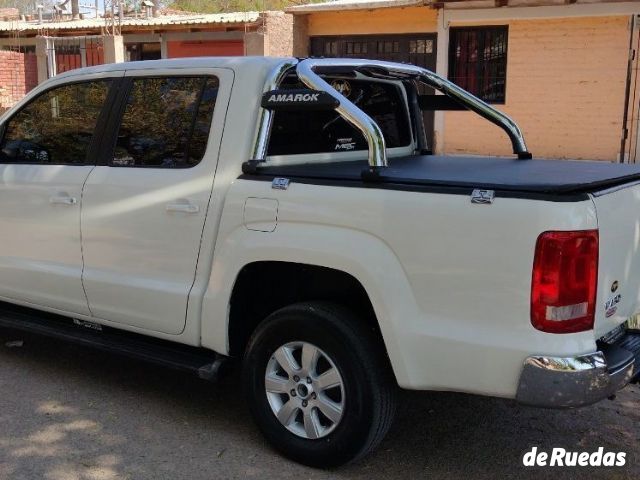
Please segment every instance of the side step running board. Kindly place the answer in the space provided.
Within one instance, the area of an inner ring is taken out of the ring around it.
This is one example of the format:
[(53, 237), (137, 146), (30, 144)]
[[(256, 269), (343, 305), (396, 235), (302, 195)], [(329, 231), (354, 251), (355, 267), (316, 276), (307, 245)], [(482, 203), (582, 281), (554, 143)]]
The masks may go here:
[(58, 315), (0, 302), (0, 327), (18, 330), (54, 338), (140, 360), (181, 371), (192, 373), (207, 381), (216, 381), (224, 372), (229, 358), (206, 349), (182, 345), (176, 343), (82, 321), (78, 321)]

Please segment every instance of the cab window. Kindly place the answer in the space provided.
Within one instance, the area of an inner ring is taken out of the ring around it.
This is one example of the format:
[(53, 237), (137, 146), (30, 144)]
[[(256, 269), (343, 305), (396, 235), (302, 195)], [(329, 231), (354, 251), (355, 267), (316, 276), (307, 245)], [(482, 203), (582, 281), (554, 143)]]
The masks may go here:
[(22, 108), (4, 124), (4, 133), (0, 147), (0, 163), (12, 163), (72, 165), (83, 165), (90, 162), (87, 157), (99, 116), (105, 104), (111, 80), (97, 81), (69, 84), (51, 89), (41, 94)]
[[(335, 111), (277, 111), (274, 116), (268, 151), (268, 155), (284, 155), (305, 154), (367, 150), (368, 146), (365, 137)], [(410, 145), (412, 140), (406, 105), (402, 91), (397, 85), (391, 83), (356, 80), (333, 79), (333, 81), (327, 80), (335, 88), (376, 121), (384, 134), (387, 148), (404, 147)], [(283, 85), (282, 88), (305, 88), (297, 82)]]
[(215, 76), (201, 77), (149, 77), (133, 79), (120, 125), (111, 166), (118, 167), (186, 168), (196, 166), (205, 154), (213, 113), (218, 92), (219, 82)]

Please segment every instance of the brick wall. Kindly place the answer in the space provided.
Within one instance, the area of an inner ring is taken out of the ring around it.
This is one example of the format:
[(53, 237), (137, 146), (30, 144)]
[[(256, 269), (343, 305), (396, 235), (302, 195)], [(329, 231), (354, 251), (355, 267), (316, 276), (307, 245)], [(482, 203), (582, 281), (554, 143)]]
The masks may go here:
[(8, 7), (4, 8), (0, 8), (0, 20), (5, 21), (7, 21), (16, 20), (20, 18), (20, 13), (18, 8)]
[(265, 33), (264, 34), (264, 54), (267, 56), (291, 56), (293, 53), (293, 16), (283, 12), (269, 11), (263, 13)]
[(38, 82), (37, 75), (37, 66), (36, 55), (33, 53), (25, 53), (10, 51), (0, 51), (0, 112), (5, 111), (16, 103), (28, 92), (36, 86)]
[[(509, 21), (506, 104), (496, 106), (512, 116), (522, 128), (530, 150), (538, 157), (616, 160), (620, 148), (629, 36), (629, 21), (626, 17), (611, 17)], [(472, 153), (506, 155), (511, 153), (510, 142), (501, 130), (470, 112), (445, 112), (444, 149), (446, 153)]]

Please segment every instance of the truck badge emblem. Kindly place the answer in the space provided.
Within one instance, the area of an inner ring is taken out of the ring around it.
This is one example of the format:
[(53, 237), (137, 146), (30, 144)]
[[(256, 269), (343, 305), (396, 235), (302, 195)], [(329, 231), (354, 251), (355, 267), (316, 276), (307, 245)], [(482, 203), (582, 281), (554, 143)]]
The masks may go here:
[(345, 97), (349, 97), (351, 93), (352, 89), (350, 83), (346, 80), (340, 79), (336, 79), (331, 82), (331, 86), (337, 91)]
[(272, 189), (283, 190), (287, 190), (289, 185), (290, 181), (288, 178), (284, 178), (278, 177), (273, 179), (272, 184)]
[[(617, 305), (620, 303), (621, 299), (621, 294), (618, 294), (608, 299), (605, 304), (605, 312), (606, 318), (608, 318), (612, 316), (616, 313), (617, 309)], [(612, 288), (613, 290), (613, 285)]]
[(476, 204), (492, 204), (494, 200), (495, 194), (494, 190), (474, 189), (471, 195), (471, 203)]
[(619, 284), (617, 280), (613, 282), (611, 286), (611, 292), (613, 293), (617, 291)]
[(319, 100), (320, 92), (314, 93), (280, 94), (272, 94), (267, 101), (272, 102), (318, 102)]
[(261, 102), (261, 107), (272, 110), (333, 110), (339, 106), (339, 101), (327, 92), (308, 89), (281, 89), (269, 91), (263, 94)]

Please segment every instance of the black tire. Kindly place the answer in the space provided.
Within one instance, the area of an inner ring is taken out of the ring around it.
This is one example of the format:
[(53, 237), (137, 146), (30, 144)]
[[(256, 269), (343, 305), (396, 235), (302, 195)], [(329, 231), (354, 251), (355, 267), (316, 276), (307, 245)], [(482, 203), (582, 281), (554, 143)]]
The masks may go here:
[[(243, 379), (245, 391), (251, 411), (259, 428), (273, 447), (287, 457), (305, 465), (322, 468), (336, 467), (360, 458), (376, 447), (385, 436), (391, 424), (395, 411), (395, 395), (397, 387), (385, 351), (373, 328), (365, 324), (345, 307), (327, 302), (309, 302), (288, 306), (272, 314), (258, 326), (248, 344), (243, 361)], [(289, 431), (276, 417), (270, 406), (265, 389), (265, 374), (268, 363), (277, 349), (290, 342), (307, 342), (321, 349), (332, 360), (342, 377), (345, 399), (342, 417), (331, 432), (322, 438), (314, 439), (303, 438)]]

